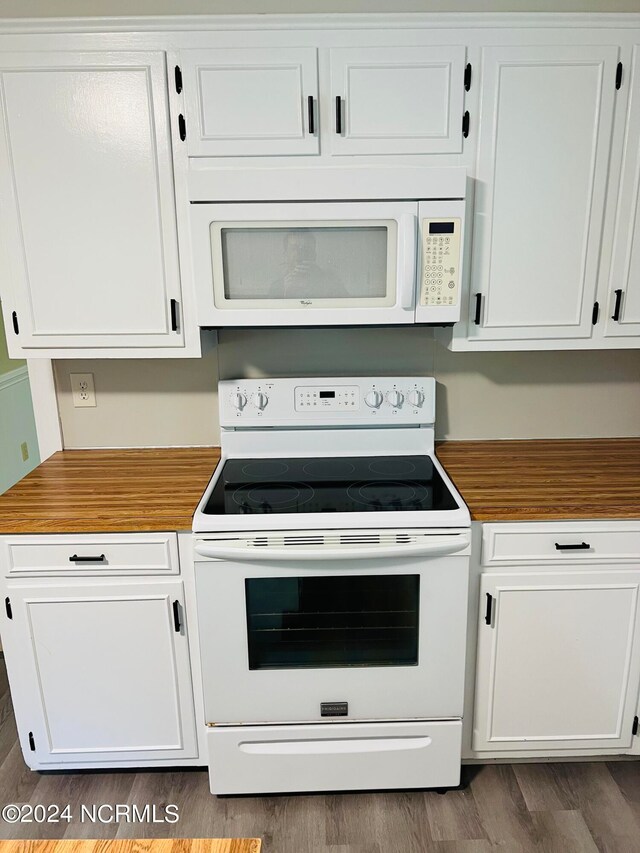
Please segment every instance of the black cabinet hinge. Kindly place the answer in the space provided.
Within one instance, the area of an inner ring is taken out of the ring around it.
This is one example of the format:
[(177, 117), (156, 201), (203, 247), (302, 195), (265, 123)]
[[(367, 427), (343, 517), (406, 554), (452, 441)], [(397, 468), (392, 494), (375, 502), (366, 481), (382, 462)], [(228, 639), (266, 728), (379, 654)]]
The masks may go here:
[(180, 114), (178, 117), (178, 122), (179, 134), (181, 141), (186, 141), (186, 123), (184, 115)]
[(5, 597), (5, 604), (6, 614), (9, 619), (13, 619), (11, 603), (9, 597)]
[(35, 740), (34, 737), (33, 732), (29, 732), (28, 737), (30, 750), (35, 752), (36, 750)]
[(597, 324), (599, 315), (599, 303), (596, 301), (594, 304), (592, 312), (592, 325), (593, 325)]
[(14, 333), (19, 336), (19, 327), (17, 315), (16, 311), (12, 311), (12, 322)]
[(637, 735), (639, 727), (639, 720), (638, 716), (635, 716), (634, 719), (632, 729), (632, 735), (635, 736)]
[(471, 86), (472, 74), (472, 65), (469, 63), (467, 63), (464, 74), (464, 85), (465, 91), (469, 91)]
[(616, 80), (615, 84), (616, 86), (616, 90), (619, 90), (621, 88), (623, 76), (623, 65), (620, 61), (617, 66), (616, 75)]
[(486, 593), (486, 599), (485, 622), (487, 625), (491, 626), (492, 622), (492, 613), (493, 597), (490, 593)]
[(170, 302), (171, 326), (171, 331), (178, 331), (179, 321), (179, 302), (175, 299), (171, 299)]
[(462, 122), (462, 134), (464, 138), (467, 138), (469, 134), (470, 120), (470, 116), (469, 111), (465, 111)]
[(182, 78), (182, 74), (180, 66), (176, 65), (174, 70), (175, 88), (177, 93), (180, 94), (182, 91), (183, 85)]

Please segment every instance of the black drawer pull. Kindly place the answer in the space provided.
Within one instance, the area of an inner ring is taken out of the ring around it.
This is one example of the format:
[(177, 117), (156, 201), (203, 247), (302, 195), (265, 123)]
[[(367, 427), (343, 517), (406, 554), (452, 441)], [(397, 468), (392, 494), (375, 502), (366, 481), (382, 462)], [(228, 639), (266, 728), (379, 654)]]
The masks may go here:
[(564, 551), (565, 550), (586, 550), (591, 548), (590, 544), (584, 542), (573, 544), (561, 544), (556, 542), (555, 545), (556, 550)]
[(181, 629), (180, 610), (180, 605), (178, 600), (174, 600), (173, 605), (172, 604), (173, 610), (174, 628), (175, 632), (180, 633)]
[(620, 313), (623, 293), (622, 289), (617, 289), (613, 292), (616, 294), (614, 312), (611, 319), (615, 321), (619, 321), (620, 317)]
[(69, 559), (70, 562), (76, 562), (83, 563), (81, 562), (93, 563), (104, 562), (106, 558), (104, 554), (97, 556), (81, 556), (73, 554)]
[(314, 99), (312, 95), (309, 95), (307, 100), (308, 114), (308, 131), (310, 135), (315, 135), (314, 109)]
[(475, 296), (475, 308), (474, 325), (480, 325), (481, 319), (481, 312), (482, 294), (478, 292)]
[(336, 134), (341, 135), (342, 133), (342, 100), (341, 96), (336, 96), (335, 107)]
[(492, 622), (492, 611), (493, 597), (490, 593), (486, 593), (486, 600), (485, 623), (490, 626)]

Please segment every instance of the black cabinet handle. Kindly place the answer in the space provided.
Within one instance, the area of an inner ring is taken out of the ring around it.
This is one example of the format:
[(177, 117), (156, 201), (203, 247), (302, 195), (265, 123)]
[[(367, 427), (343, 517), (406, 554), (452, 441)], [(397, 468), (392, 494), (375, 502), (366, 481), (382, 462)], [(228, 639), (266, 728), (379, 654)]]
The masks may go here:
[(70, 562), (77, 562), (96, 563), (105, 561), (105, 555), (103, 554), (96, 556), (81, 556), (73, 554), (69, 559)]
[(174, 70), (175, 88), (177, 93), (180, 94), (182, 91), (183, 86), (182, 79), (182, 74), (180, 66), (176, 65)]
[(180, 114), (178, 117), (178, 122), (179, 134), (181, 141), (185, 141), (186, 137), (186, 123), (184, 115)]
[(475, 308), (474, 325), (480, 325), (481, 319), (481, 312), (482, 294), (478, 292), (475, 296), (476, 303)]
[(315, 134), (314, 107), (314, 99), (312, 95), (309, 95), (307, 100), (308, 116), (308, 131), (311, 136)]
[(178, 301), (175, 299), (171, 299), (170, 302), (171, 324), (171, 331), (178, 331)]
[(180, 604), (178, 600), (173, 601), (173, 610), (174, 628), (175, 632), (180, 633), (181, 629), (180, 610)]
[(342, 100), (341, 96), (336, 96), (335, 107), (336, 134), (341, 135), (342, 133)]
[(9, 619), (13, 619), (12, 608), (11, 604), (10, 599), (11, 598), (7, 597), (5, 599), (5, 604), (6, 614), (8, 618)]
[(491, 625), (492, 619), (492, 611), (493, 597), (490, 593), (486, 593), (486, 601), (485, 622), (487, 625)]
[(12, 313), (12, 322), (14, 333), (19, 336), (19, 327), (17, 313), (18, 312), (14, 311)]
[(470, 125), (470, 116), (469, 111), (465, 111), (463, 116), (462, 127), (462, 134), (465, 139), (468, 138)]
[(614, 312), (611, 319), (615, 321), (619, 321), (620, 317), (620, 312), (622, 300), (622, 296), (623, 292), (622, 289), (616, 289), (614, 292), (616, 296), (615, 303)]
[(556, 550), (564, 551), (565, 550), (586, 550), (591, 548), (590, 544), (584, 542), (573, 544), (560, 544), (556, 542), (555, 545)]

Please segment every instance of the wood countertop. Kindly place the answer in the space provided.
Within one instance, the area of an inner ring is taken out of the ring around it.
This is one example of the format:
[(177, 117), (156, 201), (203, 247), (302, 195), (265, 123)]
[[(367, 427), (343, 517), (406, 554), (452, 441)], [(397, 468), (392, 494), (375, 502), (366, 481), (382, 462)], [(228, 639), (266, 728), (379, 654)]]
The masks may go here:
[[(98, 533), (190, 530), (193, 512), (219, 460), (219, 448), (168, 448), (119, 450), (69, 450), (56, 453), (0, 497), (0, 533)], [(474, 521), (524, 521), (602, 519), (640, 519), (640, 439), (600, 439), (592, 440), (462, 441), (439, 443), (436, 453), (467, 503)]]
[(259, 853), (262, 842), (258, 839), (181, 839), (125, 839), (79, 840), (10, 840), (0, 841), (0, 853)]
[(0, 497), (0, 533), (26, 533), (131, 532), (191, 530), (193, 513), (220, 458), (220, 448), (164, 448), (160, 449), (94, 450), (69, 450), (57, 452)]
[(470, 509), (472, 519), (478, 521), (527, 521), (605, 519), (640, 520), (640, 439), (491, 441), (442, 442), (436, 449), (437, 455)]

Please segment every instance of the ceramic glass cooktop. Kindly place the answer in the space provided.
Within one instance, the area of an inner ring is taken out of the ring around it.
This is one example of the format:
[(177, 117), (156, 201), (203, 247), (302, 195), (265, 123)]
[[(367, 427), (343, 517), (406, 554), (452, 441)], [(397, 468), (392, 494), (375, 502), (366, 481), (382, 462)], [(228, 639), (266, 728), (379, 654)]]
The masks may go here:
[(374, 457), (354, 457), (227, 460), (203, 511), (207, 515), (286, 513), (312, 513), (456, 510), (457, 504), (429, 456), (378, 456)]

